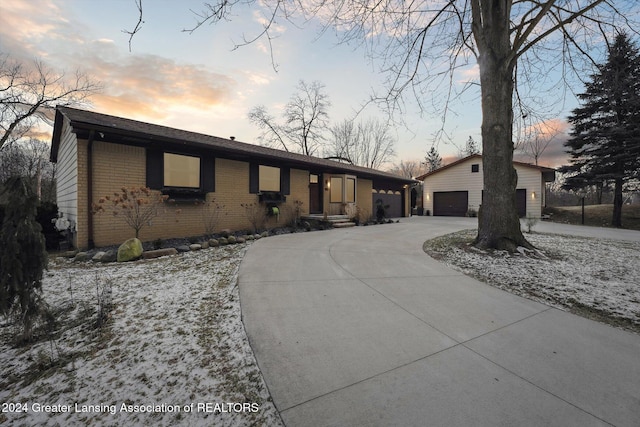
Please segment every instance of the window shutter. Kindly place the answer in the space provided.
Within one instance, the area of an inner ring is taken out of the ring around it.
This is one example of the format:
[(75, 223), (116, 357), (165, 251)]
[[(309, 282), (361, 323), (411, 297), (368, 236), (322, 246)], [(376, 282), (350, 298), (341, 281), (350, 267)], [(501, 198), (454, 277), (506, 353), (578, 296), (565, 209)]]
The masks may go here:
[(256, 163), (249, 163), (249, 193), (255, 194), (259, 192), (259, 165)]
[(210, 156), (203, 156), (201, 159), (200, 179), (202, 190), (206, 193), (211, 192), (215, 192), (215, 158)]
[(281, 167), (280, 170), (280, 187), (281, 193), (285, 195), (289, 195), (290, 193), (290, 168), (286, 167)]
[(158, 190), (162, 189), (164, 184), (163, 175), (163, 152), (157, 149), (147, 148), (146, 151), (146, 186), (151, 189)]

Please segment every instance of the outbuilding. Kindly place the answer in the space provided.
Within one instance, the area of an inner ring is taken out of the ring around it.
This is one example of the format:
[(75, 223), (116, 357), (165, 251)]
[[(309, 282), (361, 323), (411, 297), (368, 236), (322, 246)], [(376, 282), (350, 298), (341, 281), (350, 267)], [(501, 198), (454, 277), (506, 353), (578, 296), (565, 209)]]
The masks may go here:
[[(472, 216), (476, 215), (482, 203), (483, 189), (483, 164), (481, 155), (475, 154), (459, 160), (416, 178), (423, 182), (423, 196), (422, 201), (425, 214), (437, 216)], [(514, 161), (513, 164), (518, 176), (518, 180), (515, 195), (519, 217), (533, 217), (540, 218), (545, 204), (545, 183), (555, 181), (555, 169)]]

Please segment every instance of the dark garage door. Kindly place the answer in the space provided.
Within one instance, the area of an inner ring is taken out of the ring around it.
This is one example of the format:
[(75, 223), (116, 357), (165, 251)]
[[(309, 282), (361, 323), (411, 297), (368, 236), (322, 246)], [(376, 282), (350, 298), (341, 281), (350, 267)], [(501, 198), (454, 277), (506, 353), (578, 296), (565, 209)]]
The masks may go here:
[(434, 192), (433, 197), (434, 195), (434, 216), (465, 216), (468, 209), (468, 191), (454, 191), (452, 192)]
[(526, 189), (517, 189), (516, 192), (516, 199), (517, 209), (519, 217), (526, 217), (526, 211), (527, 193)]

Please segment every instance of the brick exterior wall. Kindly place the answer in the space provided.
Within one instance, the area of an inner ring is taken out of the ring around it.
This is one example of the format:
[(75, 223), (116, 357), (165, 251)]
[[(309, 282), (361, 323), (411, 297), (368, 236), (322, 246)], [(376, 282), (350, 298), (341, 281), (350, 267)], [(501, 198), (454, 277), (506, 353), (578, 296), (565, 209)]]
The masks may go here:
[[(206, 194), (206, 204), (182, 203), (165, 203), (161, 205), (158, 216), (140, 231), (139, 238), (144, 241), (195, 236), (203, 236), (206, 232), (206, 216), (220, 205), (221, 214), (214, 231), (218, 232), (223, 229), (238, 230), (250, 230), (252, 227), (241, 204), (258, 204), (258, 195), (249, 193), (249, 162), (215, 158), (215, 192)], [(93, 145), (93, 203), (97, 203), (103, 197), (120, 191), (121, 187), (144, 187), (146, 183), (146, 156), (144, 148), (96, 141)], [(136, 234), (121, 216), (113, 216), (109, 211), (96, 214), (90, 213), (86, 203), (80, 202), (78, 208), (78, 220), (76, 245), (80, 248), (87, 248), (89, 243), (88, 226), (88, 216), (92, 215), (94, 244), (98, 247), (119, 244)], [(296, 217), (296, 201), (301, 201), (300, 214), (308, 214), (309, 188), (309, 172), (304, 170), (290, 169), (290, 192), (285, 203), (279, 206), (281, 215), (268, 218), (263, 227), (270, 228), (287, 225)], [(78, 200), (87, 200), (87, 141), (80, 140), (78, 144)], [(259, 209), (267, 209), (262, 204)]]

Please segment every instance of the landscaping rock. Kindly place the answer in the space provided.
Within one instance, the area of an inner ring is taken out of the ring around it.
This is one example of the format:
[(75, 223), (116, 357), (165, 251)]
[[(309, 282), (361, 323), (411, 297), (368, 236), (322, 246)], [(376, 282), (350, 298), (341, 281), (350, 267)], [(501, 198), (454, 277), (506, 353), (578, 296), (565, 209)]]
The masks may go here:
[(209, 243), (208, 241), (204, 241), (200, 243), (202, 249), (208, 249), (209, 247)]
[(253, 236), (255, 240), (257, 240), (263, 237), (259, 234), (256, 234)]
[(106, 252), (100, 251), (99, 251), (90, 259), (94, 262), (101, 262), (104, 255), (106, 255)]
[(245, 235), (245, 240), (249, 241), (251, 240), (255, 240), (255, 237), (252, 235), (247, 235), (246, 237)]
[(64, 252), (61, 256), (67, 258), (73, 258), (77, 255), (78, 251), (76, 250), (72, 250)]
[(210, 239), (208, 242), (210, 247), (215, 247), (219, 246), (219, 243), (217, 239)]
[(218, 239), (219, 245), (227, 245), (229, 243), (227, 238), (223, 237), (222, 237)]
[(143, 250), (142, 242), (138, 238), (127, 239), (118, 249), (117, 256), (117, 262), (125, 262), (135, 260), (141, 257)]
[(225, 229), (220, 231), (221, 236), (226, 238), (230, 236), (231, 234), (231, 230), (229, 229)]
[(113, 250), (107, 250), (102, 257), (100, 261), (103, 263), (116, 262), (117, 258), (117, 253), (116, 251), (112, 249)]
[(229, 236), (227, 239), (227, 240), (229, 244), (233, 244), (237, 243), (237, 238), (234, 236)]
[(191, 244), (189, 247), (190, 250), (192, 251), (196, 251), (202, 249), (202, 246), (199, 244)]
[(144, 259), (148, 259), (157, 258), (162, 256), (166, 256), (178, 254), (178, 250), (174, 248), (163, 248), (161, 249), (160, 249), (148, 251), (143, 252), (142, 256)]
[(89, 260), (89, 256), (88, 253), (84, 252), (79, 252), (75, 255), (74, 260), (74, 261), (78, 261), (80, 262), (87, 261)]
[(175, 248), (179, 252), (189, 252), (190, 250), (190, 249), (189, 245), (181, 245)]
[(263, 231), (265, 232), (261, 233), (261, 237), (267, 237), (269, 236), (269, 232), (267, 231)]
[(247, 240), (243, 237), (238, 237), (237, 239), (236, 237), (236, 242), (239, 243), (245, 243), (246, 241)]

